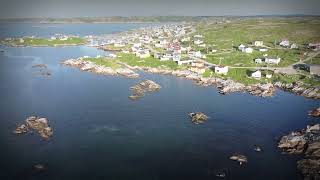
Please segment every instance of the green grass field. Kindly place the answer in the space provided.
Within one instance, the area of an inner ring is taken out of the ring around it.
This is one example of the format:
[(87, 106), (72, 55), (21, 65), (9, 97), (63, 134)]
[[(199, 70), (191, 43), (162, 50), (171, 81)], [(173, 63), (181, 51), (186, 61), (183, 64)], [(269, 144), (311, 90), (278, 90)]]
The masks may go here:
[(23, 41), (20, 41), (19, 37), (18, 39), (4, 40), (0, 42), (3, 44), (4, 44), (16, 46), (49, 46), (68, 45), (77, 45), (84, 44), (87, 42), (83, 39), (78, 37), (71, 37), (66, 40), (60, 40), (58, 39), (54, 40), (42, 38), (23, 38), (22, 37)]
[[(276, 19), (268, 18), (260, 19), (237, 20), (230, 23), (218, 24), (212, 24), (200, 23), (197, 27), (197, 33), (204, 35), (204, 41), (210, 49), (216, 49), (219, 51), (207, 56), (207, 61), (213, 63), (218, 64), (222, 57), (222, 65), (237, 66), (262, 66), (265, 64), (255, 64), (253, 60), (258, 57), (262, 57), (263, 54), (267, 54), (270, 56), (279, 56), (281, 59), (281, 63), (277, 66), (282, 67), (298, 62), (303, 52), (310, 51), (306, 48), (306, 44), (313, 42), (320, 42), (320, 19), (314, 18), (304, 18), (306, 19), (298, 18), (274, 18)], [(251, 55), (249, 54), (243, 53), (237, 50), (238, 45), (243, 44), (247, 46), (251, 46), (252, 42), (256, 40), (262, 40), (267, 47), (271, 48), (266, 52), (259, 52), (257, 47)], [(297, 43), (300, 49), (291, 49), (283, 48), (276, 44), (283, 39), (288, 39), (292, 43)], [(193, 46), (198, 50), (206, 51), (206, 49)], [(227, 49), (229, 53), (225, 52)]]
[(104, 57), (93, 57), (88, 58), (84, 58), (83, 60), (88, 61), (90, 61), (96, 64), (108, 67), (111, 67), (112, 69), (116, 69), (121, 67), (122, 66), (118, 64), (117, 61), (117, 60)]

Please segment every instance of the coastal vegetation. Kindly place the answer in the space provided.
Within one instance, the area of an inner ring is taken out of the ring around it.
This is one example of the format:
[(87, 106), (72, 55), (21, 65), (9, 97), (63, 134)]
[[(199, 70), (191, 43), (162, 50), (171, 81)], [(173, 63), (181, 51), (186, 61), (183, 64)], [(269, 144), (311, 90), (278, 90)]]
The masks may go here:
[(71, 37), (64, 39), (58, 39), (40, 38), (27, 37), (23, 38), (9, 38), (2, 40), (1, 39), (1, 44), (3, 44), (13, 46), (55, 46), (74, 45), (78, 45), (85, 44), (86, 42), (86, 40), (79, 37)]

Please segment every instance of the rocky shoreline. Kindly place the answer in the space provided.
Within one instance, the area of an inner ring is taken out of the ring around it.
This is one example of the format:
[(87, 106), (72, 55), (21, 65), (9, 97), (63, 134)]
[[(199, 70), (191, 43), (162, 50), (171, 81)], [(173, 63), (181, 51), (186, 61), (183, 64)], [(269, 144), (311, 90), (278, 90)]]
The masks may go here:
[(306, 126), (308, 128), (297, 131), (292, 132), (289, 134), (282, 137), (278, 143), (278, 147), (283, 150), (284, 153), (290, 154), (294, 154), (303, 155), (304, 159), (297, 161), (297, 167), (303, 175), (305, 180), (320, 179), (320, 124), (316, 124), (312, 126)]
[(136, 70), (157, 74), (171, 75), (195, 81), (197, 85), (204, 86), (213, 86), (218, 88), (220, 94), (224, 94), (223, 95), (235, 92), (246, 92), (250, 94), (255, 96), (266, 97), (273, 96), (276, 88), (309, 98), (316, 99), (320, 99), (320, 88), (316, 87), (307, 88), (303, 87), (303, 83), (295, 83), (287, 84), (279, 82), (273, 83), (246, 85), (235, 81), (231, 79), (224, 79), (217, 77), (209, 77), (207, 78), (192, 72), (188, 70), (174, 70), (166, 68), (144, 67), (130, 66), (122, 62), (117, 63), (124, 67), (115, 70), (109, 67), (97, 65), (91, 62), (85, 61), (81, 58), (76, 59), (70, 59), (63, 62), (62, 64), (79, 68), (80, 70), (93, 72), (98, 74), (111, 75), (119, 75), (124, 76), (130, 78), (136, 78), (140, 76), (135, 72)]
[(138, 78), (139, 76), (140, 75), (130, 69), (125, 67), (114, 69), (113, 68), (95, 64), (95, 63), (88, 61), (83, 60), (83, 59), (81, 56), (80, 58), (74, 59), (69, 59), (65, 61), (61, 62), (61, 64), (68, 66), (75, 67), (79, 68), (81, 71), (85, 71), (92, 72), (97, 74), (108, 75), (116, 75), (123, 76), (129, 78)]

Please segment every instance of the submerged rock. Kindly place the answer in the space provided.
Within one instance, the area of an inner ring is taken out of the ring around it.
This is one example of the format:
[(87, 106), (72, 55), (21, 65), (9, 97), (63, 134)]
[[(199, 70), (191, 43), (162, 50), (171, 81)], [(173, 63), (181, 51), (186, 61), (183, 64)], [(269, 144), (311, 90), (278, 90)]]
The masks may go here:
[(315, 117), (320, 117), (320, 107), (318, 108), (317, 108), (308, 112), (308, 115)]
[(254, 145), (254, 151), (258, 152), (262, 152), (262, 148), (260, 146), (256, 145)]
[(153, 81), (149, 80), (144, 80), (135, 85), (129, 88), (132, 90), (133, 94), (128, 97), (132, 100), (136, 100), (142, 97), (143, 97), (146, 92), (155, 92), (159, 90), (160, 90), (161, 86)]
[(222, 170), (221, 171), (217, 171), (215, 172), (215, 176), (219, 178), (225, 178), (226, 176), (226, 172)]
[(235, 154), (231, 156), (230, 159), (236, 161), (238, 161), (241, 166), (243, 163), (247, 163), (248, 161), (247, 157), (244, 155), (239, 154)]
[(208, 117), (208, 115), (207, 117), (204, 113), (200, 112), (192, 112), (188, 114), (191, 118), (192, 123), (197, 124), (203, 123), (203, 122), (207, 121)]
[(35, 64), (37, 65), (33, 65), (32, 68), (47, 68), (47, 65), (45, 64)]
[(38, 171), (42, 171), (46, 169), (46, 167), (44, 165), (40, 164), (36, 164), (36, 166), (35, 164), (33, 168)]
[(312, 126), (307, 126), (307, 128), (300, 131), (291, 132), (289, 135), (283, 136), (279, 142), (278, 147), (282, 149), (285, 152), (291, 154), (304, 154), (304, 159), (297, 162), (297, 167), (301, 172), (304, 175), (305, 179), (320, 179), (320, 123)]
[(25, 133), (31, 131), (36, 131), (42, 138), (47, 139), (53, 135), (53, 131), (51, 127), (49, 127), (48, 122), (49, 121), (45, 118), (41, 118), (36, 116), (31, 116), (26, 119), (26, 123), (19, 126), (18, 126), (14, 132), (14, 133), (19, 134)]

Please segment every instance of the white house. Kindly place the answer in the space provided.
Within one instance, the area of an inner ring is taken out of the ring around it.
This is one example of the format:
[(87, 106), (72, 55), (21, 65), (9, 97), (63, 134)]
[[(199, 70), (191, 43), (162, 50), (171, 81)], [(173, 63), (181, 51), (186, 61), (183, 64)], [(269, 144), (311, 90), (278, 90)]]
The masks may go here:
[(265, 48), (264, 48), (260, 48), (259, 51), (261, 52), (265, 52), (269, 50)]
[(197, 52), (193, 52), (193, 56), (197, 58), (202, 58), (202, 55), (200, 51), (195, 51)]
[(241, 52), (242, 51), (245, 49), (245, 45), (241, 44), (238, 46), (238, 48)]
[(199, 45), (203, 43), (203, 41), (199, 39), (195, 40), (194, 39), (194, 44)]
[(177, 61), (178, 65), (187, 65), (191, 64), (194, 60), (181, 60)]
[(174, 62), (175, 61), (180, 61), (181, 57), (181, 54), (177, 53), (174, 53), (172, 58)]
[(260, 64), (262, 63), (262, 59), (260, 58), (256, 58), (255, 61), (255, 63)]
[(198, 34), (193, 37), (195, 38), (203, 38), (203, 36), (199, 34)]
[(289, 40), (285, 40), (287, 39), (283, 40), (278, 44), (281, 46), (285, 47), (289, 47), (290, 45), (290, 44)]
[(250, 75), (252, 76), (250, 77), (257, 78), (259, 78), (257, 79), (261, 78), (261, 72), (262, 71), (258, 70)]
[(263, 41), (254, 41), (253, 44), (254, 46), (258, 47), (263, 46)]
[(253, 51), (253, 49), (249, 47), (247, 49), (246, 47), (243, 51), (243, 52), (248, 53), (252, 53)]
[(212, 49), (211, 52), (214, 53), (218, 51), (216, 49)]
[(190, 37), (185, 37), (181, 39), (181, 42), (186, 42), (190, 41)]
[(272, 74), (266, 74), (266, 78), (270, 79), (271, 77), (272, 79)]
[(265, 62), (269, 64), (279, 64), (281, 60), (282, 59), (278, 57), (276, 58), (265, 57)]
[(228, 72), (228, 66), (215, 66), (215, 73), (220, 74), (225, 74), (225, 76)]

